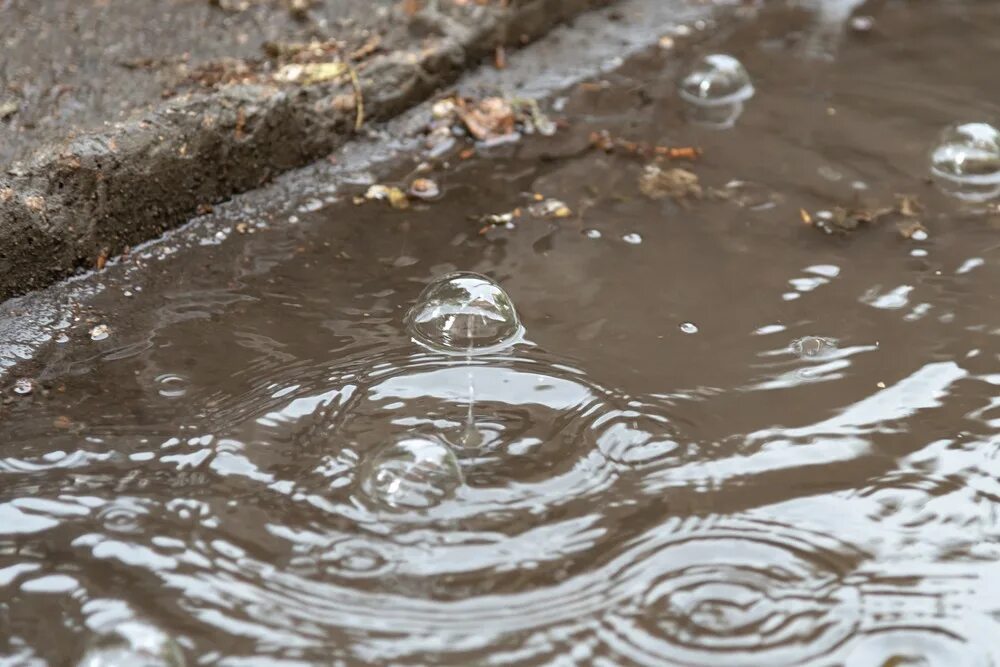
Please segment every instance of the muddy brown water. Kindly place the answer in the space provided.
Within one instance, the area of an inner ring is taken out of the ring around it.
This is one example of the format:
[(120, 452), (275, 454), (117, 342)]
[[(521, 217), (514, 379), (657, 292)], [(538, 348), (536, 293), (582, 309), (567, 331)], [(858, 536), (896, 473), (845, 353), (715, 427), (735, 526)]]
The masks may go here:
[[(676, 37), (673, 49), (652, 48), (604, 78), (550, 99), (569, 124), (554, 138), (533, 137), (433, 171), (445, 195), (405, 211), (341, 200), (195, 252), (162, 269), (151, 249), (145, 266), (126, 278), (111, 275), (80, 320), (18, 372), (36, 377), (31, 395), (9, 393), (0, 424), (0, 664), (74, 664), (100, 633), (138, 620), (173, 636), (191, 664), (994, 665), (1000, 663), (1000, 482), (1000, 228), (994, 215), (951, 200), (925, 181), (928, 150), (941, 127), (957, 120), (997, 118), (992, 64), (1000, 53), (1000, 6), (971, 2), (870, 2), (875, 29), (861, 33), (800, 7), (727, 15), (708, 37)], [(403, 316), (431, 277), (459, 269), (489, 274), (509, 290), (526, 330), (523, 344), (470, 361), (423, 351), (403, 329)], [(364, 479), (382, 446), (414, 433), (451, 438), (464, 424), (471, 376), (481, 446), (455, 449), (464, 482), (424, 511), (393, 510), (365, 493)], [(752, 74), (757, 91), (734, 128), (720, 132), (686, 123), (674, 91), (679, 71), (698, 53), (734, 53)], [(586, 148), (591, 130), (660, 144), (701, 146), (705, 155), (690, 165), (706, 192), (700, 201), (649, 200), (636, 187), (646, 160)], [(918, 197), (927, 240), (905, 239), (888, 218), (840, 238), (802, 224), (800, 211), (894, 204), (897, 192)], [(469, 216), (523, 208), (535, 193), (563, 200), (575, 215), (551, 220), (524, 218), (484, 234)], [(98, 322), (110, 325), (111, 336), (94, 342), (87, 331)], [(407, 181), (405, 165), (385, 178)]]

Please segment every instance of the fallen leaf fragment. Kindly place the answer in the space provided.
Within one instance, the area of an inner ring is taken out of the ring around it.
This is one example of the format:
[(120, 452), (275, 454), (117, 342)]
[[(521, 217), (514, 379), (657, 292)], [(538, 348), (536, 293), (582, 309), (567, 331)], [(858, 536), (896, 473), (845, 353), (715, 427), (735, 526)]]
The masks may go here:
[(703, 193), (698, 176), (690, 171), (680, 168), (663, 169), (657, 165), (647, 165), (639, 179), (639, 189), (643, 194), (652, 199), (657, 200), (669, 197), (678, 200), (689, 198), (701, 198)]
[(550, 198), (535, 203), (527, 207), (528, 213), (534, 217), (539, 218), (563, 218), (570, 217), (572, 213), (571, 209), (564, 203), (558, 199)]

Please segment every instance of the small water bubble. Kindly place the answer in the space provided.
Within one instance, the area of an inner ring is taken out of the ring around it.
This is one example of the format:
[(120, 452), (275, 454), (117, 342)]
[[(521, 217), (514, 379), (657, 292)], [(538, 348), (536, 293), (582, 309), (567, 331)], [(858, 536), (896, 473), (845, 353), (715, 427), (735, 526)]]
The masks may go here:
[(361, 483), (363, 492), (378, 503), (390, 509), (426, 509), (436, 505), (452, 495), (463, 482), (462, 473), (455, 455), (449, 447), (439, 440), (423, 437), (414, 437), (400, 440), (378, 451), (366, 464)]
[(728, 54), (710, 54), (699, 59), (682, 80), (679, 87), (679, 96), (687, 104), (689, 117), (696, 122), (721, 128), (731, 127), (742, 113), (744, 103), (752, 97), (755, 91), (748, 72), (740, 61)]
[(959, 199), (972, 202), (985, 202), (1000, 195), (1000, 131), (988, 123), (974, 122), (951, 126), (943, 131), (936, 146), (931, 153), (931, 172), (940, 186), (949, 194)]
[(107, 339), (110, 335), (111, 331), (109, 326), (105, 324), (101, 324), (92, 328), (90, 332), (90, 336), (93, 341), (99, 341)]
[(815, 336), (806, 336), (792, 342), (791, 347), (792, 352), (804, 359), (812, 359), (824, 357), (835, 351), (837, 346), (837, 341), (833, 339)]
[(622, 240), (628, 244), (637, 245), (642, 243), (642, 237), (637, 233), (630, 233), (623, 235)]
[(699, 329), (697, 325), (691, 322), (685, 322), (678, 325), (681, 331), (686, 334), (695, 334), (699, 332)]
[(101, 637), (95, 642), (78, 663), (78, 667), (179, 667), (185, 667), (186, 663), (182, 649), (176, 641), (157, 627), (143, 621), (136, 620), (121, 623), (110, 633)]
[(433, 281), (422, 293), (406, 317), (407, 328), (416, 341), (438, 351), (467, 354), (484, 353), (504, 348), (517, 342), (523, 330), (513, 303), (508, 295), (496, 282), (485, 276), (469, 272), (461, 272), (444, 276)]
[(596, 229), (588, 229), (583, 232), (585, 236), (590, 239), (598, 239), (602, 237), (602, 233)]
[(158, 392), (160, 396), (167, 398), (179, 398), (184, 396), (187, 392), (188, 380), (182, 376), (168, 373), (158, 376), (154, 381), (159, 385)]

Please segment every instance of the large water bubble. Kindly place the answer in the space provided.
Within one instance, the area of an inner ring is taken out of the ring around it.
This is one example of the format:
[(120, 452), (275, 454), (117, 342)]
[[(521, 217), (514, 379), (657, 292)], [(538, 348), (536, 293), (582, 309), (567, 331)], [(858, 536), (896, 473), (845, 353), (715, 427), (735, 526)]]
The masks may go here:
[(990, 124), (979, 122), (972, 122), (950, 126), (943, 131), (937, 145), (931, 153), (931, 172), (942, 189), (956, 198), (973, 202), (985, 202), (1000, 195), (1000, 131)]
[(78, 664), (79, 667), (185, 667), (186, 663), (181, 647), (171, 637), (158, 628), (144, 621), (134, 620), (120, 624), (111, 632), (99, 638), (87, 651)]
[(459, 272), (438, 278), (426, 288), (408, 314), (406, 320), (407, 328), (416, 341), (435, 350), (469, 355), (497, 351), (517, 342), (523, 330), (511, 299), (499, 285), (488, 277), (469, 272)]
[(428, 437), (418, 436), (401, 439), (378, 450), (366, 464), (362, 474), (361, 488), (366, 495), (384, 507), (395, 510), (417, 510), (430, 508), (449, 498), (464, 481), (457, 459), (451, 449), (442, 441)]
[(720, 128), (731, 127), (743, 112), (744, 103), (754, 96), (755, 91), (748, 72), (741, 62), (732, 56), (724, 54), (710, 54), (699, 59), (684, 77), (679, 85), (679, 95), (686, 104), (689, 119), (699, 123)]

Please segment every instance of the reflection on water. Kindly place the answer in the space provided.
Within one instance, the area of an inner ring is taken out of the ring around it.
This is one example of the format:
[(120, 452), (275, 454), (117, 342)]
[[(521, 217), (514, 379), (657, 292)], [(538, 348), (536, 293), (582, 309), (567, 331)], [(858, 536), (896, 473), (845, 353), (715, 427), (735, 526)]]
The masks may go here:
[[(1000, 5), (960, 1), (918, 6), (870, 3), (874, 24), (862, 37), (841, 31), (835, 60), (797, 59), (817, 16), (801, 13), (807, 2), (743, 13), (691, 48), (651, 49), (599, 84), (564, 91), (568, 129), (434, 172), (446, 195), (406, 210), (333, 204), (298, 221), (162, 260), (164, 269), (102, 274), (103, 291), (78, 282), (79, 322), (42, 312), (42, 331), (4, 342), (0, 363), (12, 373), (0, 412), (0, 664), (167, 665), (443, 664), (714, 665), (1000, 665), (1000, 553), (1000, 309), (997, 223), (987, 206), (975, 209), (924, 183), (933, 136), (957, 114), (990, 119), (997, 109), (974, 96), (1000, 47), (986, 39), (974, 50), (956, 36), (1000, 26)], [(684, 64), (713, 51), (735, 53), (753, 75), (757, 95), (727, 133), (688, 123), (673, 105)], [(593, 129), (651, 144), (699, 145), (705, 157), (686, 166), (699, 176), (705, 198), (649, 200), (637, 187), (644, 165), (636, 156), (579, 150)], [(918, 193), (927, 239), (902, 238), (889, 221), (835, 239), (801, 224), (800, 212), (891, 202), (900, 192)], [(557, 197), (580, 216), (480, 230), (468, 216), (514, 210), (532, 197)], [(52, 340), (31, 369), (12, 364), (37, 340)], [(931, 42), (914, 51), (901, 36), (918, 34)], [(94, 342), (89, 332), (104, 322), (110, 334)]]

